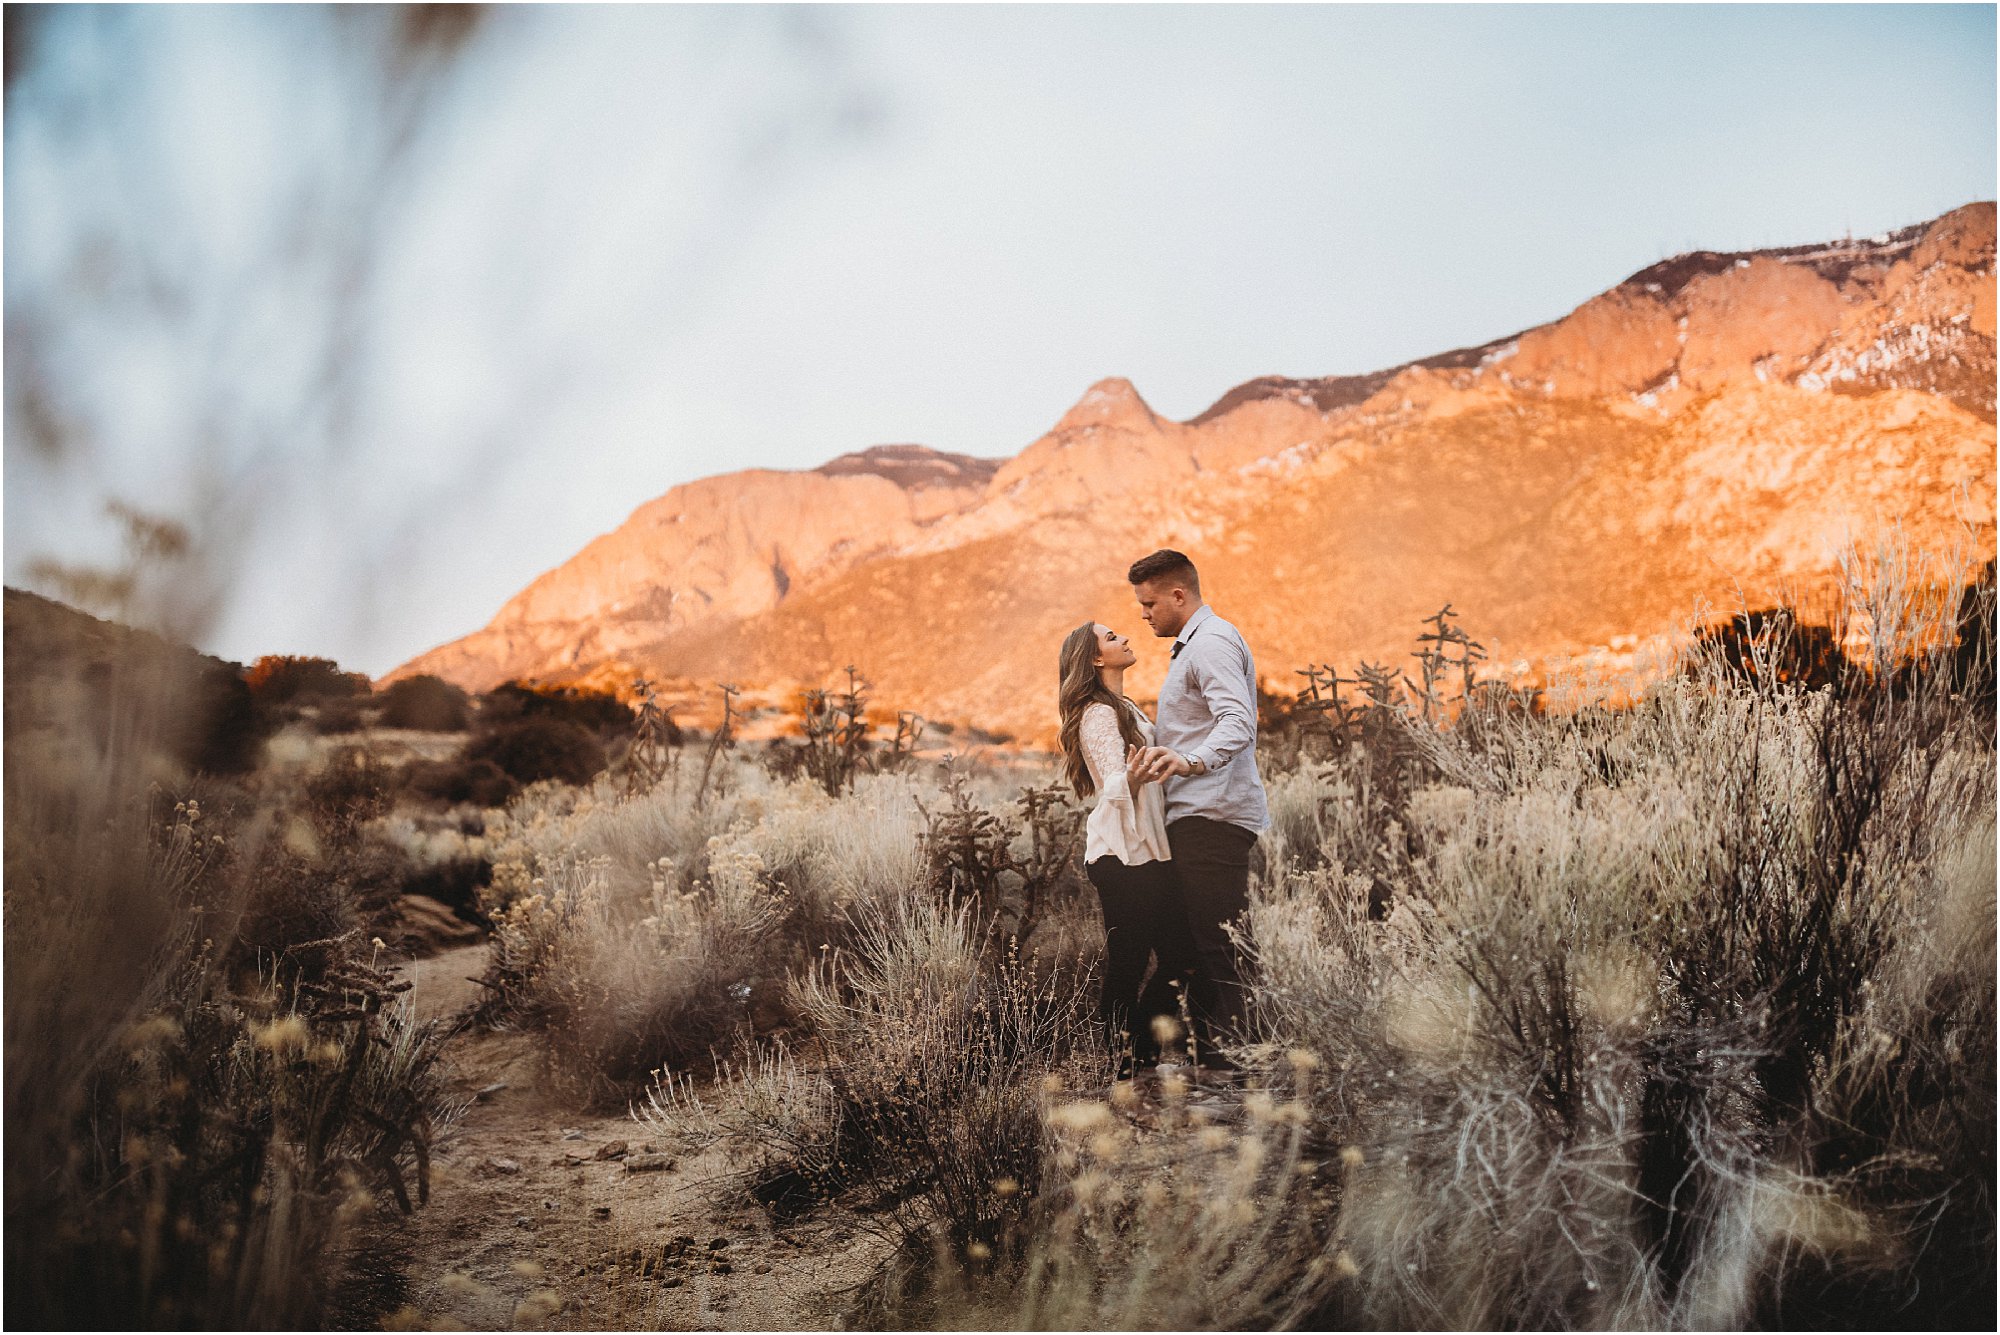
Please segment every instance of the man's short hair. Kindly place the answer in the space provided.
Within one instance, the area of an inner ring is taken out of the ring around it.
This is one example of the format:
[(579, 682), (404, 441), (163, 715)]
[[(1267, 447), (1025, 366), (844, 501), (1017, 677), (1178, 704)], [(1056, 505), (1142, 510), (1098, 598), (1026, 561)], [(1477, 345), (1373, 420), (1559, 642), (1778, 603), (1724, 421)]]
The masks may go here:
[(1128, 570), (1128, 582), (1134, 586), (1153, 580), (1162, 580), (1170, 584), (1178, 585), (1199, 596), (1200, 590), (1198, 573), (1192, 561), (1183, 553), (1169, 549), (1161, 549), (1135, 561)]

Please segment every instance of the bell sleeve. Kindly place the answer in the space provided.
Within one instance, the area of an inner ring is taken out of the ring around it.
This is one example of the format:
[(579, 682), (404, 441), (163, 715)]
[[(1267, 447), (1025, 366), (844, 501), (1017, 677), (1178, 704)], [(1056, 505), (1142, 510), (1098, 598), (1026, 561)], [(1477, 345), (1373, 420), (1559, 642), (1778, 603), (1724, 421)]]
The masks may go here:
[(1084, 757), (1103, 801), (1130, 805), (1132, 798), (1126, 773), (1125, 746), (1113, 709), (1101, 702), (1087, 706), (1080, 724), (1079, 737)]

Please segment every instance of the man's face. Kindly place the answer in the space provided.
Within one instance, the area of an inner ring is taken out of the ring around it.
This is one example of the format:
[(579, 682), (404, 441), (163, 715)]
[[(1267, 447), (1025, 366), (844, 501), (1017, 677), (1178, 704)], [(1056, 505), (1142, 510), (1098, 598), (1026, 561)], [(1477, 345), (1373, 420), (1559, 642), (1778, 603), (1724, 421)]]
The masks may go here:
[(1170, 638), (1177, 635), (1185, 624), (1192, 609), (1192, 601), (1187, 591), (1177, 585), (1154, 578), (1132, 586), (1143, 617), (1157, 638)]

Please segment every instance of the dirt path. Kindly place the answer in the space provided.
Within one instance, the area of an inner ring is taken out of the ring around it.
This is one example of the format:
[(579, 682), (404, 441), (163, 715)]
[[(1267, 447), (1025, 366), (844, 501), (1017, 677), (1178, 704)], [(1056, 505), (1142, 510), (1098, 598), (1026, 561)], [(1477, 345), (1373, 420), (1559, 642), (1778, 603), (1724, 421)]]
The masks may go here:
[[(432, 1201), (403, 1226), (409, 1303), (394, 1323), (438, 1329), (838, 1329), (851, 1295), (887, 1250), (882, 1239), (830, 1218), (780, 1229), (748, 1198), (736, 1205), (718, 1186), (727, 1165), (714, 1150), (678, 1156), (640, 1121), (579, 1113), (546, 1088), (533, 1034), (465, 1033), (449, 1049), (453, 1088), (475, 1101), (434, 1154)], [(449, 1016), (474, 999), (480, 989), (466, 978), (484, 967), (484, 946), (461, 947), (404, 967), (420, 1016)]]

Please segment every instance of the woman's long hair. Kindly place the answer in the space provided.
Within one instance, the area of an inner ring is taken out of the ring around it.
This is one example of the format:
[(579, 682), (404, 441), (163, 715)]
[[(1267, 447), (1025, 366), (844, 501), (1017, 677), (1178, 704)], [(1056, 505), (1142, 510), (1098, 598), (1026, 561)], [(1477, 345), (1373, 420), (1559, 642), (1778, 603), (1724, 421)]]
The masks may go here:
[(1060, 748), (1064, 758), (1066, 777), (1080, 797), (1089, 797), (1095, 790), (1080, 744), (1080, 723), (1087, 705), (1101, 702), (1113, 707), (1121, 735), (1129, 747), (1144, 745), (1130, 707), (1104, 685), (1094, 664), (1099, 650), (1095, 621), (1086, 621), (1066, 636), (1059, 653), (1060, 684), (1059, 689)]

